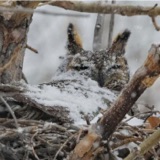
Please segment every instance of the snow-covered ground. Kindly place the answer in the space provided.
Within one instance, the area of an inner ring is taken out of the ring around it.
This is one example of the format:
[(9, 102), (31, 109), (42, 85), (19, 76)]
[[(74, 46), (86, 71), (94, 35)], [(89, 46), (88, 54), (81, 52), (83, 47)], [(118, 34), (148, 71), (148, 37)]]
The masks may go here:
[[(36, 14), (33, 17), (33, 21), (31, 25), (28, 37), (28, 44), (35, 48), (39, 51), (39, 54), (35, 54), (28, 50), (26, 50), (26, 54), (24, 64), (24, 72), (29, 82), (33, 84), (36, 84), (48, 81), (50, 81), (54, 75), (57, 68), (62, 60), (58, 57), (66, 54), (66, 50), (65, 48), (67, 39), (67, 35), (66, 33), (68, 24), (71, 22), (76, 25), (78, 31), (82, 38), (84, 48), (88, 50), (92, 50), (93, 36), (96, 19), (96, 14), (91, 14), (85, 13), (86, 17), (81, 17), (55, 16)], [(147, 51), (148, 51), (152, 43), (160, 43), (160, 32), (156, 31), (151, 21), (150, 17), (146, 16), (138, 16), (130, 17), (116, 16), (116, 20), (114, 34), (114, 38), (117, 33), (122, 31), (127, 28), (131, 30), (132, 34), (126, 49), (126, 56), (128, 60), (132, 76), (135, 71), (143, 62), (147, 55)], [(147, 103), (152, 105), (154, 104), (158, 109), (160, 102), (159, 97), (159, 93), (160, 83), (156, 82), (154, 86), (145, 93), (139, 101), (141, 103)], [(55, 7), (49, 6), (45, 6), (44, 9), (58, 13), (71, 13), (75, 14), (76, 12), (66, 11), (62, 9)], [(120, 3), (127, 4), (134, 4), (149, 5), (154, 6), (155, 2), (134, 2), (126, 1)], [(104, 36), (103, 47), (107, 42), (107, 38), (108, 24), (106, 24), (106, 33), (105, 31)]]

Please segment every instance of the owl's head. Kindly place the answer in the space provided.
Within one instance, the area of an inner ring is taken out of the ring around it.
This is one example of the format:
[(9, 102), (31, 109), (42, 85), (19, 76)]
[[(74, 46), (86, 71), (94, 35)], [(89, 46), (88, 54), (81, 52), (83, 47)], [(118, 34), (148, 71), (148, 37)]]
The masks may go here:
[(128, 65), (126, 60), (124, 56), (125, 52), (125, 47), (127, 42), (130, 35), (130, 31), (126, 30), (117, 36), (109, 49), (93, 52), (84, 50), (82, 46), (82, 43), (80, 37), (76, 31), (75, 27), (73, 24), (69, 24), (68, 29), (68, 40), (67, 47), (68, 51), (67, 58), (67, 71), (70, 70), (79, 72), (82, 75), (88, 76), (90, 78), (97, 81), (98, 83), (101, 87), (106, 87), (115, 90), (120, 90), (124, 85), (124, 84), (128, 82), (129, 78)]

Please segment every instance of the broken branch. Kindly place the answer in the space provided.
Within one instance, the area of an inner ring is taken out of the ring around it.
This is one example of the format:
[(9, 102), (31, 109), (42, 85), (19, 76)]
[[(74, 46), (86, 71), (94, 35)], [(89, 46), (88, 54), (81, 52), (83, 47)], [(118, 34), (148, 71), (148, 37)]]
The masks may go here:
[(26, 43), (26, 48), (30, 50), (35, 53), (38, 53), (38, 50), (35, 49), (27, 44)]
[[(115, 130), (119, 124), (131, 108), (136, 101), (146, 89), (152, 85), (159, 76), (160, 72), (160, 46), (158, 45), (152, 45), (147, 58), (143, 65), (137, 70), (130, 81), (122, 91), (115, 103), (113, 104), (111, 108), (104, 113), (103, 117), (99, 120), (97, 124), (93, 124), (89, 130), (88, 134), (77, 144), (74, 150), (71, 154), (69, 160), (82, 160), (86, 158), (90, 159), (94, 159), (93, 155), (94, 155), (95, 150), (99, 147), (100, 147), (101, 141), (103, 139), (109, 139), (109, 138)], [(82, 150), (78, 150), (79, 148), (83, 148), (83, 154), (82, 155)], [(86, 151), (84, 148), (86, 147), (88, 147)], [(95, 148), (95, 143), (97, 144)], [(88, 146), (86, 146), (87, 143)]]
[(149, 54), (146, 60), (142, 66), (137, 70), (130, 81), (122, 91), (118, 98), (111, 108), (108, 110), (106, 112), (99, 122), (99, 125), (101, 125), (103, 129), (103, 133), (102, 134), (104, 139), (108, 139), (110, 136), (115, 130), (118, 125), (132, 107), (133, 105), (136, 101), (146, 89), (152, 85), (159, 76), (160, 72), (160, 50), (159, 45), (152, 45), (150, 51), (149, 49)]

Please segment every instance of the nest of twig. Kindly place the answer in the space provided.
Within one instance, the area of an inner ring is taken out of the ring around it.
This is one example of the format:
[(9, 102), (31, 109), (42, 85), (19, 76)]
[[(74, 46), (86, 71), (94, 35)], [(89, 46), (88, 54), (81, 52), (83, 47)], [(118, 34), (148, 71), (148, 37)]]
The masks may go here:
[[(21, 119), (17, 120), (18, 124), (18, 128), (16, 128), (15, 121), (9, 118), (0, 118), (0, 159), (5, 160), (43, 160), (56, 159), (60, 160), (67, 157), (74, 148), (76, 144), (87, 132), (87, 128), (85, 125), (85, 129), (80, 129), (72, 124), (66, 124), (60, 125), (52, 122), (41, 120), (37, 120), (29, 119), (31, 120)], [(131, 152), (133, 148), (135, 148), (150, 134), (154, 132), (154, 129), (145, 129), (144, 125), (138, 126), (140, 127), (130, 125), (123, 121), (119, 126), (110, 139), (107, 143), (104, 141), (101, 146), (103, 146), (103, 154), (108, 154), (108, 159), (114, 156), (116, 152), (118, 157), (124, 158)], [(159, 147), (158, 145), (145, 155), (145, 159), (151, 159), (155, 158), (159, 156)]]
[[(40, 159), (47, 160), (52, 159), (56, 156), (55, 155), (62, 145), (63, 145), (63, 149), (58, 153), (57, 159), (62, 159), (67, 156), (75, 144), (75, 136), (73, 136), (76, 132), (75, 128), (71, 127), (71, 125), (61, 126), (57, 124), (43, 121), (19, 119), (18, 121), (19, 127), (15, 129), (15, 124), (14, 120), (10, 119), (2, 118), (0, 120), (0, 153), (0, 159), (3, 160), (24, 160), (30, 159), (35, 160)], [(70, 141), (64, 145), (67, 139), (70, 139)]]

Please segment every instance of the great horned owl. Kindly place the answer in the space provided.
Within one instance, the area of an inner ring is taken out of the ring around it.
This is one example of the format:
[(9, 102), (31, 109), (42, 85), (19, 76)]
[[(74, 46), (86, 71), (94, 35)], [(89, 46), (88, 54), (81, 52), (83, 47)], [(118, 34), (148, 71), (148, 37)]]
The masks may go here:
[[(111, 105), (115, 100), (116, 96), (128, 81), (129, 77), (128, 65), (126, 60), (124, 56), (126, 43), (131, 33), (127, 30), (117, 36), (113, 42), (112, 46), (108, 49), (95, 52), (87, 51), (83, 49), (80, 39), (73, 25), (69, 23), (68, 30), (68, 42), (67, 46), (68, 52), (62, 64), (54, 76), (51, 82), (42, 84), (38, 86), (38, 90), (31, 87), (28, 94), (31, 100), (35, 101), (39, 104), (35, 110), (33, 110), (32, 104), (24, 102), (25, 106), (19, 105), (20, 101), (18, 103), (18, 108), (16, 101), (12, 108), (17, 117), (21, 118), (36, 119), (48, 119), (54, 121), (58, 121), (58, 123), (63, 123), (70, 120), (75, 122), (79, 121), (79, 119), (83, 120), (84, 114), (89, 116), (91, 120), (96, 116), (100, 109), (105, 109)], [(63, 108), (63, 119), (59, 111), (59, 108)], [(41, 112), (42, 108), (41, 106), (44, 106), (46, 112)], [(71, 119), (69, 118), (67, 113), (70, 113)], [(51, 107), (54, 109), (51, 115)], [(44, 103), (45, 99), (46, 101), (45, 106)], [(0, 113), (1, 116), (1, 110)]]
[(77, 33), (73, 24), (69, 24), (68, 29), (68, 42), (67, 46), (68, 52), (66, 59), (66, 64), (62, 67), (65, 68), (65, 72), (69, 71), (76, 72), (77, 72), (82, 75), (90, 78), (93, 80), (97, 81), (100, 87), (107, 87), (107, 88), (112, 90), (118, 92), (124, 87), (124, 85), (128, 83), (129, 79), (129, 71), (127, 62), (125, 56), (124, 57), (125, 51), (125, 47), (127, 42), (130, 35), (130, 31), (126, 30), (122, 33), (117, 36), (113, 42), (111, 47), (109, 49), (93, 52), (84, 50), (81, 43), (80, 39)]
[[(69, 23), (68, 30), (68, 42), (67, 46), (68, 52), (62, 64), (54, 76), (52, 81), (48, 83), (41, 84), (36, 86), (25, 85), (25, 94), (21, 97), (26, 96), (28, 98), (18, 98), (18, 101), (13, 99), (12, 98), (8, 101), (17, 118), (28, 119), (34, 119), (57, 122), (58, 123), (65, 123), (72, 122), (79, 123), (79, 121), (84, 122), (84, 115), (88, 115), (89, 120), (93, 120), (101, 110), (105, 110), (114, 102), (116, 98), (116, 94), (119, 94), (119, 92), (129, 80), (129, 74), (127, 62), (124, 56), (125, 50), (125, 46), (130, 34), (129, 30), (125, 30), (122, 34), (120, 34), (116, 37), (111, 47), (107, 50), (103, 50), (95, 52), (87, 51), (83, 49), (80, 39), (73, 25)], [(4, 110), (0, 108), (0, 117), (4, 117), (8, 116), (8, 111), (5, 110), (5, 106), (1, 105)], [(29, 104), (27, 99), (30, 99)], [(22, 87), (23, 89), (24, 83)]]

